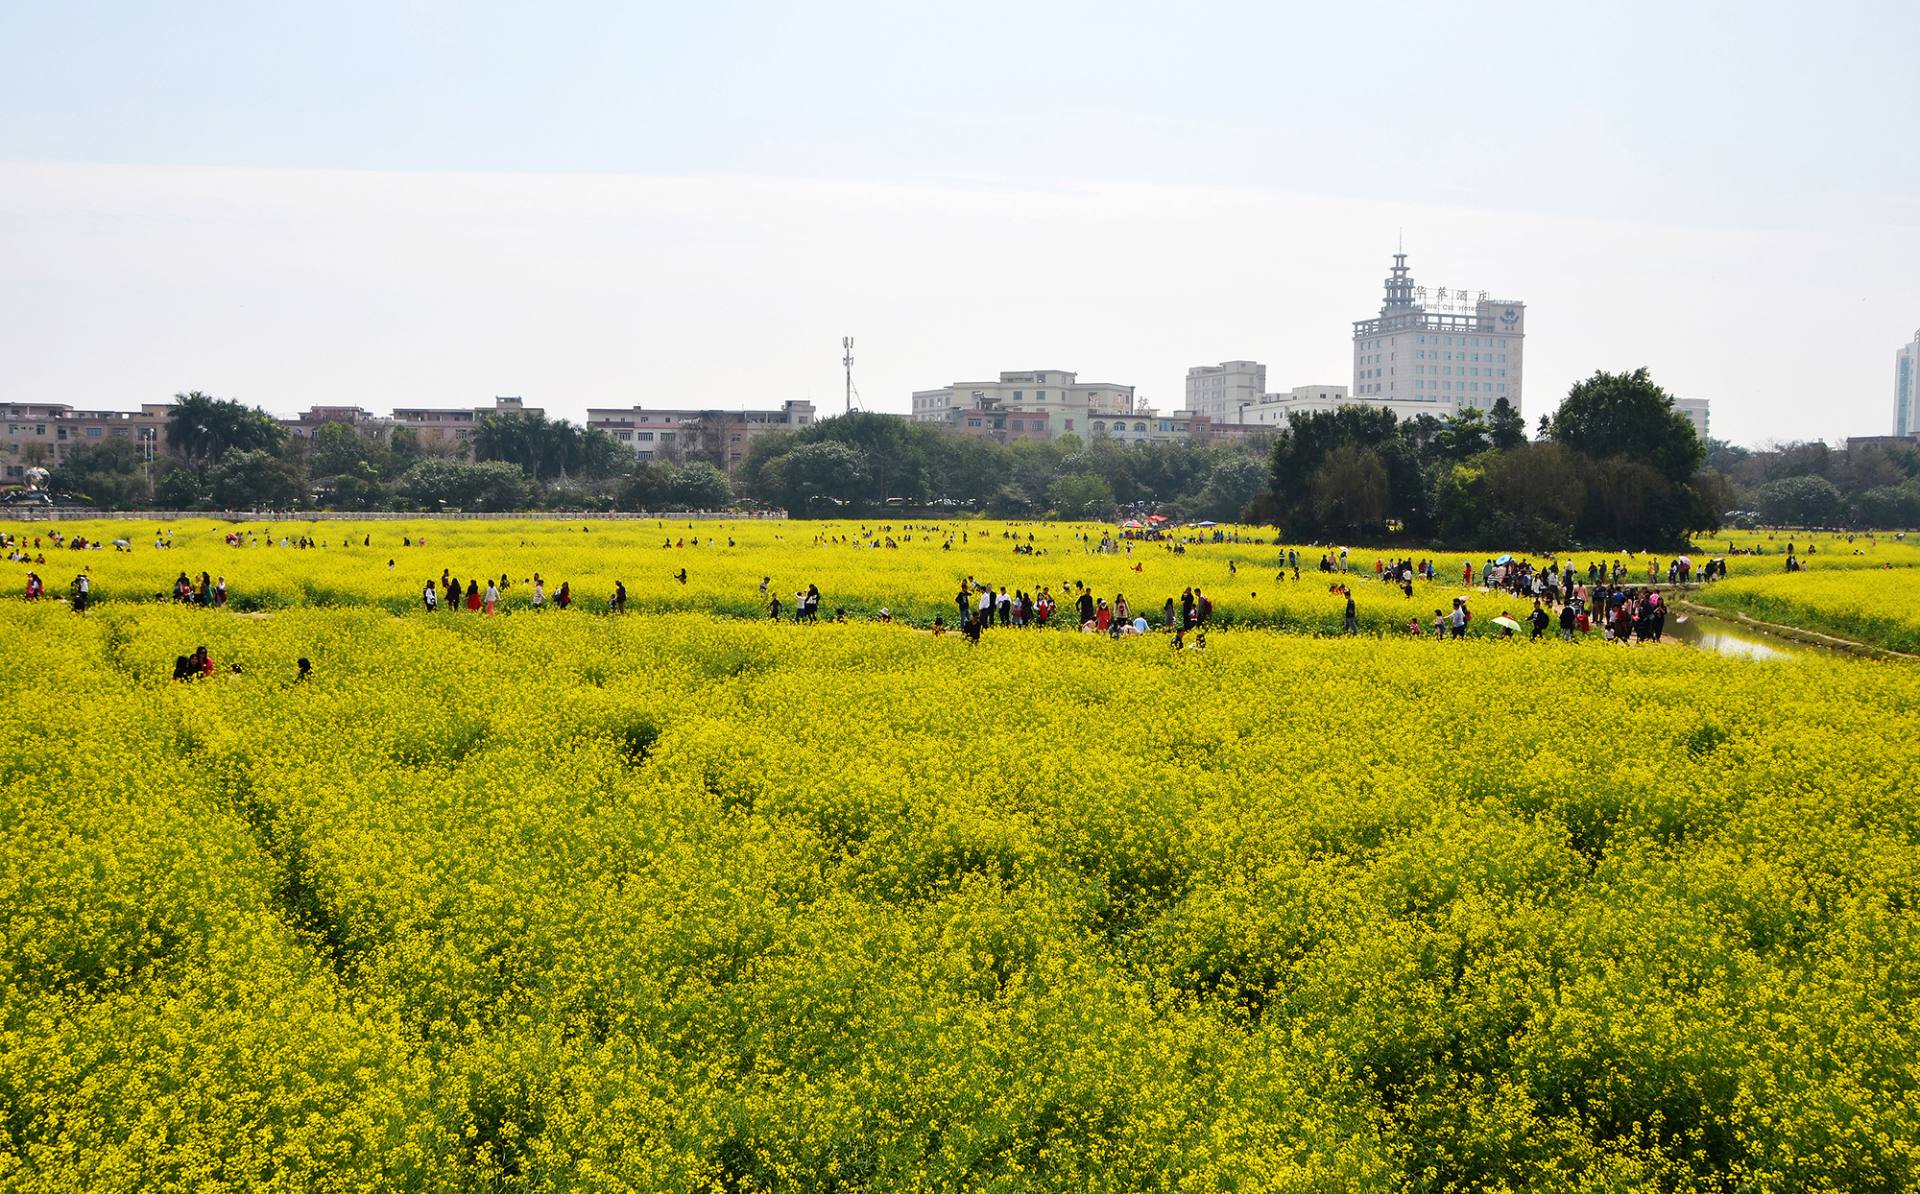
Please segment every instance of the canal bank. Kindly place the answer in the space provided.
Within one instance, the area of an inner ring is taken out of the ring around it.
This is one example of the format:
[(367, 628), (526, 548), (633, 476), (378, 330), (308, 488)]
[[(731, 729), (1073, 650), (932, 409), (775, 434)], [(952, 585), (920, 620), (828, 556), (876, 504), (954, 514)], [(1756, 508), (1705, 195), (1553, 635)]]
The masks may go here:
[(1669, 600), (1671, 609), (1688, 617), (1683, 624), (1670, 619), (1664, 633), (1701, 648), (1759, 659), (1785, 659), (1802, 652), (1818, 651), (1864, 658), (1909, 661), (1920, 660), (1917, 656), (1788, 625), (1761, 621), (1741, 612), (1724, 610), (1678, 598)]

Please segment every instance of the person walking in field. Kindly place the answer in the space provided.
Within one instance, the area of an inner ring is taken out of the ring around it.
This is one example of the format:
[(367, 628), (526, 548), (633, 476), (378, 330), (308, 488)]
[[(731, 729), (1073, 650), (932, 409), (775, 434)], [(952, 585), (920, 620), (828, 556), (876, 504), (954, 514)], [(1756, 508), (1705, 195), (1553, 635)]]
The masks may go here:
[(483, 601), (482, 593), (475, 580), (469, 580), (465, 596), (466, 607), (469, 612), (477, 612), (481, 609)]
[(556, 594), (555, 603), (558, 609), (565, 611), (571, 604), (570, 582), (563, 582)]
[(1342, 634), (1357, 635), (1359, 631), (1355, 602), (1350, 585), (1345, 590), (1345, 607)]
[(490, 617), (494, 616), (499, 598), (499, 590), (491, 578), (483, 596), (483, 607), (485, 616)]
[(544, 610), (545, 600), (545, 591), (543, 579), (537, 571), (532, 577), (533, 589), (531, 600), (531, 606), (536, 613)]
[(29, 601), (37, 601), (43, 592), (43, 583), (36, 572), (28, 572), (25, 597)]
[(430, 613), (435, 612), (438, 605), (438, 596), (434, 581), (430, 578), (424, 585), (421, 595), (424, 609)]

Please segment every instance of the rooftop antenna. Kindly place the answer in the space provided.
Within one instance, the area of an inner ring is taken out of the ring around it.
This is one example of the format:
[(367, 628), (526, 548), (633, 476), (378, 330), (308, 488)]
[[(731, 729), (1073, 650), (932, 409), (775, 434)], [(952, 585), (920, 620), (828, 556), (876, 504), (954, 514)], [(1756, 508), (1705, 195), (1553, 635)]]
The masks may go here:
[(853, 349), (855, 340), (850, 336), (842, 338), (843, 352), (843, 365), (845, 369), (846, 387), (846, 413), (851, 413), (858, 408), (858, 397), (851, 374), (851, 368), (854, 361)]

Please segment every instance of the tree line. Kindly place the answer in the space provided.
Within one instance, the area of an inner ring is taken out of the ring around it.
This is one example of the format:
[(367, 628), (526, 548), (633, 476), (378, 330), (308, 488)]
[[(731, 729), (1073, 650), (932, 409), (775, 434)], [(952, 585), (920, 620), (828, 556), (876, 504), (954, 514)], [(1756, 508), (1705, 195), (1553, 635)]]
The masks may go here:
[(423, 439), (415, 429), (328, 424), (297, 438), (261, 410), (196, 392), (177, 396), (166, 423), (164, 457), (149, 464), (126, 438), (73, 447), (51, 478), (54, 489), (111, 508), (328, 508), (341, 510), (720, 509), (742, 504), (784, 508), (796, 517), (865, 516), (896, 510), (964, 515), (1104, 519), (1151, 510), (1177, 518), (1264, 523), (1297, 540), (1384, 541), (1389, 535), (1446, 547), (1524, 546), (1543, 551), (1580, 543), (1668, 548), (1729, 521), (1791, 526), (1906, 527), (1920, 525), (1920, 451), (1875, 445), (1850, 453), (1807, 442), (1753, 450), (1701, 439), (1646, 369), (1584, 378), (1532, 433), (1503, 398), (1489, 410), (1400, 420), (1389, 410), (1360, 406), (1293, 416), (1285, 426), (1244, 439), (1131, 443), (1067, 436), (1002, 443), (888, 415), (857, 413), (757, 435), (732, 477), (720, 468), (723, 437), (686, 425), (676, 454), (643, 460), (604, 431), (531, 412), (483, 415), (466, 443)]

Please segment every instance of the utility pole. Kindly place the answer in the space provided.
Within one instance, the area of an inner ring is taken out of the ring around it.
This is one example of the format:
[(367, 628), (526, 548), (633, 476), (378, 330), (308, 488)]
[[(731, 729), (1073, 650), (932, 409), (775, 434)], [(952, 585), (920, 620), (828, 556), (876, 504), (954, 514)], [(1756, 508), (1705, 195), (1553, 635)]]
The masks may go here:
[(854, 362), (853, 348), (855, 340), (849, 336), (842, 339), (843, 351), (843, 364), (845, 372), (846, 413), (852, 413), (856, 408), (857, 396), (852, 380), (851, 369)]

